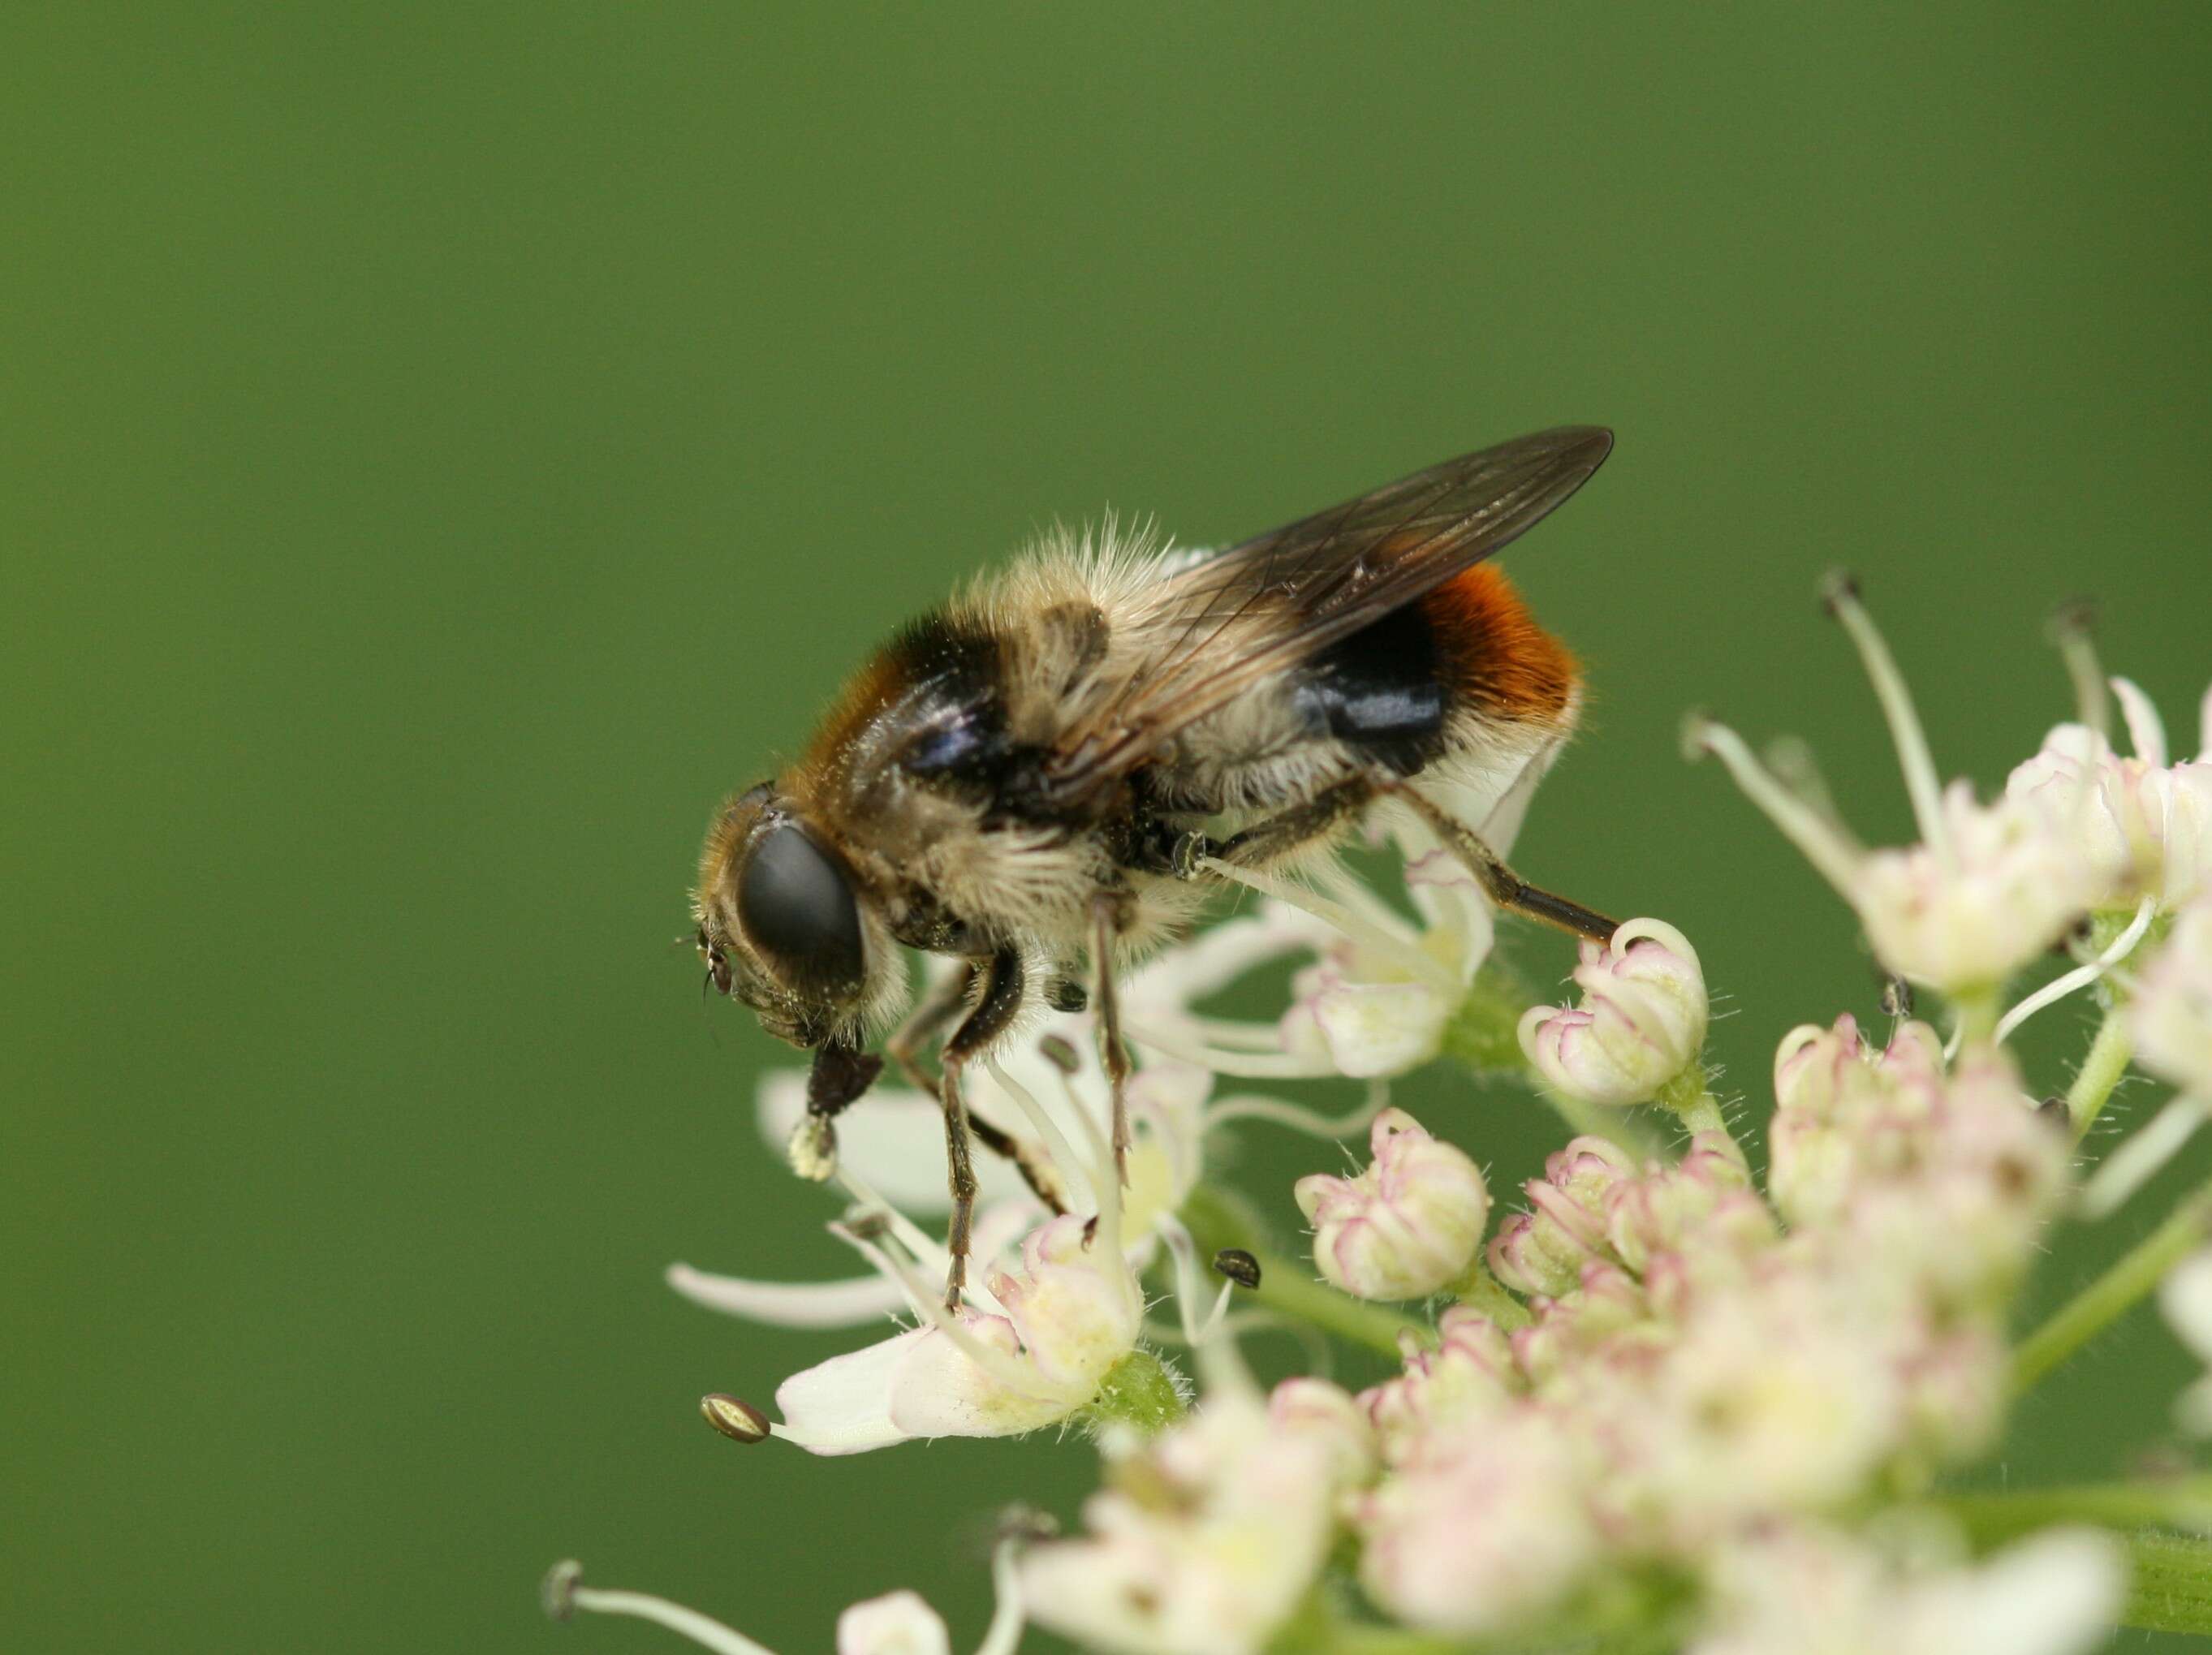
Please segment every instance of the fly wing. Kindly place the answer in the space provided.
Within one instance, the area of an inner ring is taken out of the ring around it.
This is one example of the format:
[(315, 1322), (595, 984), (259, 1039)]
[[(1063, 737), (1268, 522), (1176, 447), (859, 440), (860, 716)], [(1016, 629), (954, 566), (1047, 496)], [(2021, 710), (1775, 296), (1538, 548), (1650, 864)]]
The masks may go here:
[(1059, 799), (1079, 800), (1143, 763), (1182, 730), (1272, 675), (1290, 668), (1431, 591), (1509, 543), (1572, 494), (1601, 464), (1612, 447), (1611, 432), (1599, 427), (1561, 427), (1455, 458), (1220, 553), (1164, 581), (1137, 625), (1144, 635), (1133, 657), (1142, 666), (1110, 690), (1064, 738), (1049, 767), (1048, 785)]

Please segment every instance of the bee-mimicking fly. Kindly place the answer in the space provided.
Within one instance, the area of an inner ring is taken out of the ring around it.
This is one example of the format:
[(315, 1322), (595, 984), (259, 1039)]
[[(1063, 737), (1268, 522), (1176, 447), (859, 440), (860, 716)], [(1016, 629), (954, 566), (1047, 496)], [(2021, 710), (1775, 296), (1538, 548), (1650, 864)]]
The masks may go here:
[[(871, 1034), (893, 1028), (887, 1052), (944, 1104), (954, 1204), (948, 1303), (961, 1298), (975, 1191), (969, 1139), (1018, 1156), (1019, 1143), (966, 1113), (961, 1077), (1036, 1003), (1091, 1003), (1111, 1087), (1116, 1155), (1130, 1143), (1114, 976), (1133, 955), (1188, 924), (1221, 876), (1211, 864), (1255, 869), (1328, 854), (1374, 809), (1412, 810), (1474, 872), (1494, 902), (1590, 937), (1608, 937), (1613, 922), (1520, 880), (1479, 836), (1485, 815), (1539, 775), (1575, 724), (1581, 693), (1576, 664), (1486, 560), (1587, 482), (1612, 447), (1607, 430), (1571, 426), (1524, 437), (1437, 466), (1216, 555), (1196, 556), (1139, 545), (1049, 545), (901, 630), (853, 679), (797, 764), (729, 801), (710, 826), (695, 898), (697, 943), (714, 985), (753, 1008), (770, 1033), (816, 1053), (798, 1162), (817, 1178), (835, 1168), (834, 1117), (863, 1093), (883, 1064), (863, 1050)], [(954, 958), (961, 968), (909, 1015), (908, 949)], [(917, 1058), (946, 1028), (935, 1081)]]

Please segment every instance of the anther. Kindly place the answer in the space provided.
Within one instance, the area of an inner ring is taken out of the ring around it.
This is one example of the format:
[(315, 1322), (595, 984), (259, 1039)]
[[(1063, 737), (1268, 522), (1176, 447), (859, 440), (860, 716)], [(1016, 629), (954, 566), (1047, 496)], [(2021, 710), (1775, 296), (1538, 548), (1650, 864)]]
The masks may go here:
[(1073, 1042), (1056, 1034), (1047, 1034), (1038, 1040), (1036, 1048), (1042, 1056), (1064, 1075), (1073, 1076), (1079, 1072), (1082, 1065), (1079, 1052)]
[(882, 1238), (890, 1229), (890, 1216), (879, 1207), (855, 1202), (848, 1207), (840, 1220), (840, 1226), (853, 1240), (872, 1241)]
[(739, 1397), (724, 1393), (711, 1393), (702, 1397), (699, 1409), (706, 1421), (716, 1432), (740, 1444), (751, 1445), (764, 1441), (770, 1434), (770, 1425), (765, 1415), (755, 1406)]
[(1885, 1014), (1893, 1019), (1909, 1018), (1912, 1014), (1914, 1003), (1912, 991), (1909, 983), (1902, 977), (1890, 976), (1884, 979), (1881, 995), (1881, 1008)]
[(1694, 763), (1702, 761), (1711, 751), (1707, 738), (1711, 724), (1708, 716), (1702, 709), (1693, 708), (1684, 715), (1680, 729), (1680, 749), (1682, 757), (1687, 761)]
[(2062, 647), (2076, 640), (2094, 637), (2098, 615), (2097, 600), (2087, 596), (2076, 596), (2063, 602), (2054, 609), (2048, 623), (2050, 640)]
[(2094, 600), (2079, 596), (2058, 606), (2048, 622), (2048, 635), (2058, 652), (2074, 687), (2079, 721), (2102, 738), (2110, 739), (2110, 707), (2107, 682), (2098, 659), (2094, 640), (2097, 610)]
[(1250, 1252), (1238, 1248), (1224, 1248), (1217, 1252), (1212, 1262), (1212, 1270), (1230, 1282), (1247, 1290), (1256, 1290), (1261, 1283), (1261, 1270), (1258, 1260)]
[(563, 1622), (572, 1619), (575, 1610), (574, 1591), (581, 1579), (582, 1565), (574, 1559), (559, 1561), (550, 1569), (541, 1583), (540, 1597), (543, 1610), (552, 1621)]
[(1060, 1524), (1049, 1513), (1025, 1504), (1018, 1503), (1004, 1508), (999, 1515), (996, 1537), (1000, 1543), (1023, 1545), (1047, 1541), (1056, 1537), (1060, 1532)]
[(2071, 1116), (2066, 1100), (2063, 1095), (2053, 1094), (2045, 1098), (2034, 1111), (2038, 1118), (2071, 1136)]
[(1823, 576), (1819, 587), (1820, 602), (1824, 613), (1831, 618), (1839, 618), (1844, 608), (1857, 602), (1860, 597), (1860, 590), (1856, 576), (1847, 569), (1831, 569)]

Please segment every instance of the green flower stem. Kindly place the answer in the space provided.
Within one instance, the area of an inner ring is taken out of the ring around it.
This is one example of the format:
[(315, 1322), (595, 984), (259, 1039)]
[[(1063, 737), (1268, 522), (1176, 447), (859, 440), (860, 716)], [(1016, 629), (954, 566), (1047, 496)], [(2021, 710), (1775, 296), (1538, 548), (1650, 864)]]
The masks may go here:
[(1975, 1046), (1990, 1042), (2000, 1019), (1999, 996), (1996, 988), (1960, 994), (1952, 1000), (1955, 1018), (1955, 1031), (1963, 1046)]
[(1656, 1103), (1675, 1115), (1689, 1134), (1716, 1132), (1733, 1142), (1718, 1100), (1710, 1090), (1709, 1077), (1702, 1062), (1694, 1062), (1662, 1090)]
[(1270, 1250), (1258, 1241), (1258, 1227), (1232, 1203), (1203, 1185), (1191, 1192), (1182, 1214), (1205, 1257), (1232, 1246), (1250, 1253), (1260, 1266), (1260, 1282), (1248, 1297), (1265, 1307), (1352, 1343), (1397, 1357), (1401, 1335), (1409, 1331), (1428, 1343), (1431, 1332), (1425, 1325), (1392, 1310), (1357, 1299), (1314, 1278), (1307, 1264)]
[(2145, 1630), (2199, 1634), (2212, 1634), (2212, 1543), (2196, 1537), (2144, 1531), (2128, 1537), (2128, 1556), (2131, 1572), (2130, 1586), (2120, 1621), (2124, 1626)]
[(1595, 1137), (1612, 1143), (1632, 1156), (1640, 1164), (1665, 1159), (1662, 1144), (1643, 1119), (1626, 1110), (1565, 1097), (1539, 1084), (1531, 1074), (1527, 1082), (1550, 1105), (1575, 1135)]
[(2078, 1143), (2097, 1119), (2124, 1073), (2134, 1052), (2122, 1005), (2110, 1006), (2081, 1068), (2065, 1097), (2075, 1140)]
[(2021, 1343), (2013, 1357), (2013, 1389), (2014, 1395), (2024, 1393), (2149, 1293), (2175, 1264), (2212, 1235), (2212, 1185), (2185, 1199), (2158, 1228)]
[(1500, 1329), (1509, 1333), (1530, 1325), (1534, 1319), (1533, 1312), (1490, 1274), (1479, 1252), (1465, 1276), (1449, 1290), (1462, 1302), (1486, 1316)]
[(2039, 1489), (1967, 1493), (1942, 1497), (1935, 1503), (1960, 1523), (1978, 1546), (1991, 1547), (2045, 1527), (2069, 1522), (2127, 1531), (2156, 1525), (2212, 1526), (2212, 1475), (2194, 1475), (2170, 1479), (2068, 1486)]

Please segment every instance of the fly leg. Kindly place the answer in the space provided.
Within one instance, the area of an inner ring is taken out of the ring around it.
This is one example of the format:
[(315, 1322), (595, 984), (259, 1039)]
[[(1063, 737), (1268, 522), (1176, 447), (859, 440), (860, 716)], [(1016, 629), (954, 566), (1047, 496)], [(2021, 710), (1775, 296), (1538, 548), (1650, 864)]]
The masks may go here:
[(1219, 841), (1199, 834), (1188, 834), (1176, 842), (1172, 852), (1173, 870), (1182, 878), (1196, 877), (1201, 859), (1212, 858), (1239, 867), (1258, 868), (1330, 834), (1361, 811), (1376, 797), (1377, 784), (1367, 775), (1356, 775), (1329, 786), (1307, 802), (1288, 808)]
[(928, 992), (886, 1040), (884, 1051), (910, 1085), (933, 1097), (939, 1094), (938, 1084), (921, 1064), (921, 1055), (932, 1040), (958, 1015), (965, 1005), (978, 968), (973, 962), (964, 962)]
[[(941, 1087), (921, 1060), (928, 1043), (963, 1010), (979, 968), (968, 961), (930, 991), (885, 1042), (885, 1052), (912, 1087), (942, 1102)], [(990, 1123), (971, 1116), (968, 1121), (969, 1130), (985, 1149), (1012, 1163), (1033, 1193), (1054, 1215), (1066, 1212), (1066, 1196), (1045, 1157), (1035, 1143), (1002, 1131)]]
[(971, 1241), (976, 1186), (970, 1148), (970, 1128), (961, 1087), (963, 1071), (1012, 1026), (1022, 1005), (1025, 984), (1020, 955), (1004, 949), (976, 968), (981, 985), (976, 1002), (944, 1048), (939, 1095), (946, 1131), (949, 1186), (952, 1206), (947, 1243), (951, 1260), (945, 1294), (946, 1308), (957, 1311), (961, 1304)]
[(1126, 1187), (1127, 1182), (1127, 1157), (1133, 1141), (1126, 1093), (1131, 1065), (1121, 1027), (1118, 997), (1113, 973), (1113, 946), (1119, 930), (1120, 897), (1103, 892), (1091, 899), (1093, 979), (1091, 1003), (1097, 1014), (1097, 1033), (1103, 1067), (1109, 1083), (1111, 1105), (1111, 1140), (1118, 1181)]
[(1471, 829), (1409, 785), (1394, 777), (1376, 777), (1372, 782), (1376, 791), (1395, 798), (1413, 810), (1475, 876), (1495, 906), (1511, 909), (1566, 931), (1601, 942), (1609, 941), (1619, 923), (1581, 905), (1534, 886), (1522, 879)]

